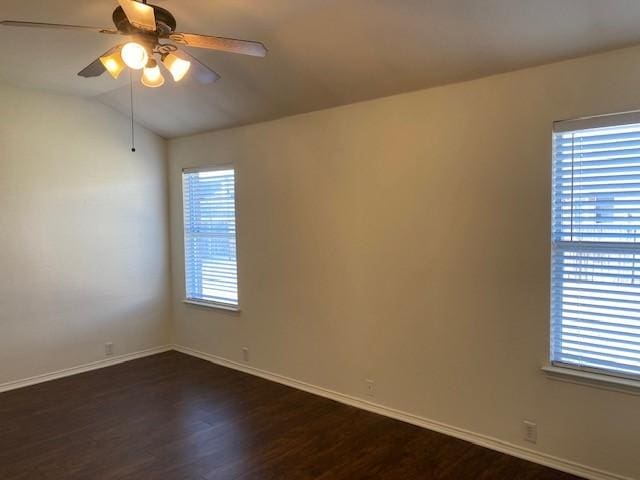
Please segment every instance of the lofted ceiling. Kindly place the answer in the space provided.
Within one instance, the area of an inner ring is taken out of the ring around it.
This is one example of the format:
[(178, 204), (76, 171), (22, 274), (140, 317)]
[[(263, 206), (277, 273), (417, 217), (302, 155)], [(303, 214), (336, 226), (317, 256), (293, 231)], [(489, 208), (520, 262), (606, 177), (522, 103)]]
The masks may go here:
[[(175, 137), (203, 131), (231, 127), (493, 74), (510, 70), (640, 43), (640, 1), (634, 0), (154, 0), (149, 1), (170, 10), (177, 18), (179, 31), (199, 33), (262, 41), (271, 50), (265, 59), (194, 49), (187, 50), (222, 75), (221, 81), (205, 87), (189, 79), (175, 85), (170, 79), (158, 90), (135, 86), (136, 120), (164, 137)], [(82, 79), (75, 74), (118, 41), (112, 36), (80, 32), (0, 27), (0, 42), (4, 46), (0, 66), (0, 79), (14, 84), (91, 98), (129, 114), (129, 76), (124, 74), (116, 81), (106, 74), (97, 79)], [(112, 27), (111, 16), (116, 0), (49, 0), (45, 1), (1, 0), (0, 19), (77, 24)]]

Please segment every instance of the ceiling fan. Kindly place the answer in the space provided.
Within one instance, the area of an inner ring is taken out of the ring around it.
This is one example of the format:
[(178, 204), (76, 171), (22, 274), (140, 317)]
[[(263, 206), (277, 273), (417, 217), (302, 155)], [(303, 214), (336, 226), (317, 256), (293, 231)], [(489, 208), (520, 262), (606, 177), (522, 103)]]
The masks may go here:
[(187, 46), (261, 57), (266, 56), (267, 50), (263, 44), (259, 42), (196, 34), (176, 32), (176, 20), (168, 10), (154, 5), (147, 4), (147, 0), (118, 0), (119, 6), (114, 10), (112, 18), (116, 29), (71, 25), (4, 20), (0, 21), (0, 25), (15, 27), (49, 28), (98, 32), (102, 34), (131, 36), (129, 41), (115, 46), (106, 52), (77, 74), (85, 78), (98, 77), (106, 71), (116, 80), (126, 67), (136, 70), (143, 70), (142, 85), (153, 88), (162, 86), (166, 82), (158, 65), (163, 64), (177, 83), (187, 75), (190, 69), (201, 84), (210, 84), (221, 78), (217, 73), (171, 42)]

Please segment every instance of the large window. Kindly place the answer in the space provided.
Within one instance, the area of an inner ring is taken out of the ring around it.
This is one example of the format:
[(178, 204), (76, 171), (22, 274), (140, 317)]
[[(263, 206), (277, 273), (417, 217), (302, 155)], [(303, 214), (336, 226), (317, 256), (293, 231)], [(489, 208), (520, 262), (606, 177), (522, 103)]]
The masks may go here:
[(235, 177), (233, 169), (226, 168), (189, 170), (183, 171), (185, 267), (186, 300), (191, 301), (202, 302), (225, 307), (238, 308), (235, 202)]
[(640, 378), (640, 116), (635, 113), (555, 123), (554, 131), (553, 169), (551, 351), (551, 361), (556, 365), (633, 378)]

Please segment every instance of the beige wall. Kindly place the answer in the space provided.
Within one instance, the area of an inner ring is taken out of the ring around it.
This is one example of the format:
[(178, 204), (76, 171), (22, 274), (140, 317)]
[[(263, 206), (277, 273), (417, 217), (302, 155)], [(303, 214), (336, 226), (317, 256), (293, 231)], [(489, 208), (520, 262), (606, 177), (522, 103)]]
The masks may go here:
[(168, 245), (166, 175), (166, 141), (138, 127), (138, 153), (132, 154), (129, 149), (129, 120), (109, 108), (80, 99), (15, 88), (0, 84), (0, 336), (0, 384), (105, 358), (104, 343), (113, 341), (116, 355), (168, 344)]
[[(549, 305), (550, 132), (553, 120), (640, 108), (640, 49), (630, 49), (230, 130), (173, 140), (169, 144), (174, 288), (175, 343), (241, 362), (243, 345), (249, 347), (251, 366), (365, 399), (365, 377), (375, 379), (377, 403), (596, 468), (639, 479), (640, 397), (548, 380), (539, 369), (547, 359)], [(239, 315), (184, 305), (180, 172), (183, 167), (233, 163), (237, 171), (241, 311)], [(522, 419), (537, 421), (540, 441), (535, 447), (523, 441)]]

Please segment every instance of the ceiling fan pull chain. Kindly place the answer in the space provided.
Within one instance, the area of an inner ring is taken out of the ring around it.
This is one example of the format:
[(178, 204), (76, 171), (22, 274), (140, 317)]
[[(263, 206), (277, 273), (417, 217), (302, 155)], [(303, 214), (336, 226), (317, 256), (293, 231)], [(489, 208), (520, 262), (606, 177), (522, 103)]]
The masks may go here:
[(136, 152), (135, 143), (134, 119), (134, 113), (133, 90), (133, 74), (131, 69), (129, 70), (130, 78), (130, 97), (131, 119), (131, 151), (135, 153)]

